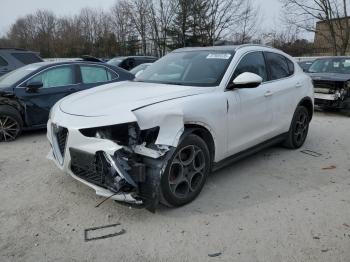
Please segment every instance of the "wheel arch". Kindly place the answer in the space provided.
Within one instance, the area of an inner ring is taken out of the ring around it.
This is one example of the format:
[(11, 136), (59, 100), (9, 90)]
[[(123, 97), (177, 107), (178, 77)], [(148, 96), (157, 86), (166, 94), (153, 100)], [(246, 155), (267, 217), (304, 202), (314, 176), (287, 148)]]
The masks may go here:
[(216, 149), (214, 137), (208, 128), (200, 124), (196, 123), (188, 123), (183, 126), (185, 126), (185, 130), (184, 134), (188, 135), (189, 134), (194, 134), (200, 137), (207, 144), (210, 155), (210, 162), (211, 167), (214, 162)]
[(312, 120), (314, 112), (314, 105), (312, 99), (309, 97), (304, 97), (299, 103), (297, 107), (302, 106), (303, 106), (307, 109), (310, 116), (310, 121)]

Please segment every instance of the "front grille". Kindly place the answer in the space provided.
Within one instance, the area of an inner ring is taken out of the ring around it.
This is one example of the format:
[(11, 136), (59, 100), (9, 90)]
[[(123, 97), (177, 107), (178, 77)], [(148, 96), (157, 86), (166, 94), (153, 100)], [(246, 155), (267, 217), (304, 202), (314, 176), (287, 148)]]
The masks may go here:
[(97, 164), (96, 163), (96, 159), (95, 155), (89, 154), (85, 152), (72, 148), (70, 148), (71, 162), (71, 169), (74, 174), (79, 177), (91, 183), (104, 187), (104, 179), (103, 174), (99, 169)]
[(57, 141), (60, 153), (61, 153), (62, 157), (64, 156), (68, 134), (68, 130), (65, 128), (60, 127), (57, 133), (56, 132)]
[(313, 81), (314, 85), (315, 88), (326, 89), (335, 89), (336, 87), (336, 83), (331, 81), (325, 81), (315, 80)]

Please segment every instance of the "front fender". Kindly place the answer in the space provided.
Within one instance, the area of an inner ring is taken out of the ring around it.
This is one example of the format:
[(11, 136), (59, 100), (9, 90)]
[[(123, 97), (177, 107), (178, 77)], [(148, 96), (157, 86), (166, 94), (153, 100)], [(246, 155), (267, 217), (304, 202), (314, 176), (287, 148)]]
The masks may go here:
[(134, 111), (138, 124), (141, 130), (149, 129), (154, 127), (159, 126), (160, 128), (159, 134), (155, 144), (160, 145), (165, 145), (170, 146), (177, 147), (180, 138), (184, 131), (184, 115), (181, 109), (168, 107), (160, 109), (157, 107), (148, 107)]

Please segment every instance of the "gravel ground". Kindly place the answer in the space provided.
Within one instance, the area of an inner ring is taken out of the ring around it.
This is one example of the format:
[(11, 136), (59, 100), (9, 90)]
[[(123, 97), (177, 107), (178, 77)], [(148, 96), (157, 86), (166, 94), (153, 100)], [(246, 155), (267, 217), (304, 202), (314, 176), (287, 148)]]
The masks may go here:
[[(0, 261), (225, 261), (349, 261), (350, 249), (350, 119), (334, 114), (317, 113), (312, 123), (309, 136), (304, 148), (319, 152), (323, 156), (315, 157), (277, 147), (270, 148), (211, 175), (201, 195), (190, 205), (176, 209), (161, 208), (154, 214), (147, 211), (130, 208), (108, 200), (99, 207), (94, 207), (104, 199), (96, 196), (94, 191), (63, 174), (45, 158), (49, 148), (44, 131), (26, 133), (15, 142), (0, 144)], [(125, 229), (125, 234), (107, 239), (84, 242), (84, 228), (120, 223), (116, 230)]]

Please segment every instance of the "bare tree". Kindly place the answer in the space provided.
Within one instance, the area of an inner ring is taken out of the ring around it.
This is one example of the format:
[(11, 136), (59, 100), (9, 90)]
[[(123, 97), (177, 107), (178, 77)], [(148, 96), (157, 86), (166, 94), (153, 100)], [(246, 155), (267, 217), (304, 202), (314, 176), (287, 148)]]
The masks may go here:
[(237, 25), (234, 30), (236, 31), (234, 41), (240, 44), (244, 44), (248, 43), (252, 41), (253, 36), (255, 36), (260, 27), (261, 20), (260, 11), (260, 7), (258, 6), (253, 5), (251, 0), (247, 0), (243, 5), (243, 9), (241, 13), (240, 18), (237, 23)]
[[(286, 19), (288, 23), (295, 25), (304, 30), (315, 33), (322, 36), (326, 41), (330, 42), (335, 55), (344, 55), (349, 45), (350, 35), (350, 27), (347, 10), (349, 5), (349, 0), (280, 0), (284, 5)], [(322, 22), (325, 26), (325, 28), (315, 26), (317, 22)]]
[(175, 10), (177, 6), (177, 2), (170, 0), (154, 0), (150, 3), (150, 7), (149, 20), (151, 25), (151, 29), (152, 37), (154, 41), (157, 48), (157, 56), (161, 56), (165, 55), (167, 46), (168, 35), (172, 21), (173, 21)]
[(149, 1), (147, 0), (130, 0), (129, 3), (129, 11), (132, 23), (134, 24), (135, 28), (139, 35), (141, 39), (141, 46), (143, 54), (146, 55), (147, 49), (147, 31), (149, 28), (148, 20), (149, 8)]
[(231, 30), (234, 25), (240, 20), (241, 12), (244, 7), (244, 0), (208, 0), (209, 4), (208, 14), (206, 24), (207, 35), (211, 44), (213, 44), (221, 38), (227, 36)]

